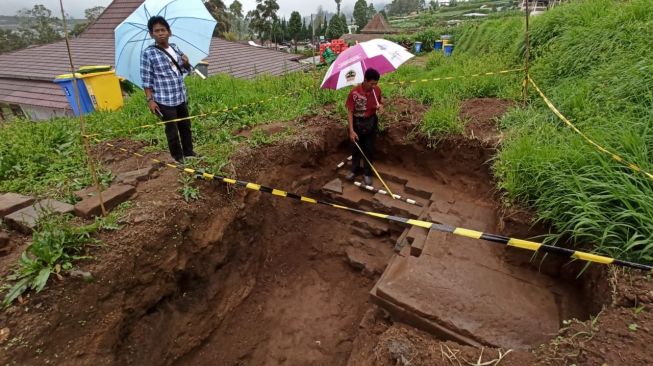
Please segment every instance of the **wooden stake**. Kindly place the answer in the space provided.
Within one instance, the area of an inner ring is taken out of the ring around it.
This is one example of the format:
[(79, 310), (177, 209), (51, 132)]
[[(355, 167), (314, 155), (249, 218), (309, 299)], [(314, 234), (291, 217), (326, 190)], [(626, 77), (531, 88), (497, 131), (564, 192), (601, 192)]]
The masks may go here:
[(95, 163), (91, 155), (90, 145), (87, 138), (86, 127), (84, 117), (81, 106), (78, 82), (76, 75), (67, 28), (67, 22), (63, 4), (63, 0), (60, 0), (60, 5), (64, 30), (64, 34), (71, 70), (73, 81), (73, 88), (75, 95), (75, 100), (77, 107), (79, 116), (80, 124), (81, 138), (83, 142), (87, 159), (88, 167), (90, 171), (97, 191), (103, 217), (107, 214), (102, 195), (102, 188), (99, 180), (97, 174)]
[(526, 107), (527, 103), (528, 96), (529, 76), (529, 70), (530, 48), (529, 21), (530, 12), (529, 5), (529, 0), (525, 0), (524, 3), (526, 4), (525, 9), (525, 27), (526, 25), (525, 34), (525, 74), (523, 86), (523, 106)]

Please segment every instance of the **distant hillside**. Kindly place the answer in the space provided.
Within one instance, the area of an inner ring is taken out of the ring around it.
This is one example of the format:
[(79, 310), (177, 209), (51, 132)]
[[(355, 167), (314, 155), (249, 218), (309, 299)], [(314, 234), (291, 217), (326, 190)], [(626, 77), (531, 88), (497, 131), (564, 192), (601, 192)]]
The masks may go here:
[[(20, 24), (20, 17), (16, 16), (0, 15), (0, 29), (17, 29)], [(70, 24), (73, 25), (87, 21), (84, 19), (69, 19)]]

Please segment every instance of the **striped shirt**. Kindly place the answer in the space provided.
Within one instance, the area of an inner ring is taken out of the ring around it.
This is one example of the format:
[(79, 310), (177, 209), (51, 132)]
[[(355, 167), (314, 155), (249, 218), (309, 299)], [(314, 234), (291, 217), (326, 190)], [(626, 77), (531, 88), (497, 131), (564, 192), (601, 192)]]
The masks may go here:
[(154, 44), (144, 50), (141, 59), (141, 76), (143, 83), (143, 88), (151, 88), (153, 91), (153, 97), (154, 101), (162, 105), (174, 107), (186, 102), (187, 100), (187, 93), (183, 78), (187, 72), (183, 67), (182, 53), (176, 45), (169, 44), (177, 54), (177, 62), (182, 67), (183, 73), (179, 73), (171, 59), (166, 54), (164, 50), (158, 49)]

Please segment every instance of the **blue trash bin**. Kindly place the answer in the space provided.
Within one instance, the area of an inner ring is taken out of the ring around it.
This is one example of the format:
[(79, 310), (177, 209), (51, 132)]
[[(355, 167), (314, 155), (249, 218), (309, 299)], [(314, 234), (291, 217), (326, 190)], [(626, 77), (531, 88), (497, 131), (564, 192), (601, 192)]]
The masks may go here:
[(434, 51), (441, 51), (443, 47), (443, 41), (441, 40), (436, 40), (434, 44)]
[(444, 55), (447, 56), (451, 56), (454, 48), (454, 45), (452, 44), (446, 44), (448, 45), (444, 45)]
[(415, 42), (415, 52), (417, 53), (421, 53), (422, 46), (422, 42)]
[[(74, 92), (73, 78), (72, 74), (63, 74), (65, 75), (60, 75), (55, 78), (54, 82), (60, 86), (70, 105), (76, 117), (80, 115), (80, 111), (78, 110), (77, 103)], [(82, 75), (78, 75), (76, 80), (80, 95), (80, 103), (82, 114), (88, 114), (94, 111), (94, 107), (90, 96), (83, 79), (79, 78)]]

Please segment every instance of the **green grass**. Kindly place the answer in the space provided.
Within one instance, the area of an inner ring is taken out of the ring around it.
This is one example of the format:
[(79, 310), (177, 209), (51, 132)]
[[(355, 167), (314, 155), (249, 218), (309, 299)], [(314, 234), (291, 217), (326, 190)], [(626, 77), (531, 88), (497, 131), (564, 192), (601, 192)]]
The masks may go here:
[[(609, 0), (593, 0), (574, 3), (553, 10), (534, 19), (532, 33), (532, 76), (562, 112), (595, 141), (649, 171), (653, 170), (653, 125), (653, 84), (650, 41), (653, 37), (653, 10), (647, 1), (620, 2)], [(494, 163), (497, 177), (510, 200), (522, 202), (536, 209), (540, 219), (552, 223), (556, 234), (548, 239), (571, 238), (572, 242), (593, 245), (600, 253), (649, 263), (653, 262), (653, 190), (652, 181), (611, 160), (609, 156), (598, 152), (559, 121), (535, 94), (531, 93), (531, 110), (511, 112), (501, 123), (510, 130), (510, 137)]]
[(40, 220), (37, 228), (33, 234), (31, 243), (22, 254), (13, 274), (6, 279), (14, 283), (9, 286), (2, 303), (4, 307), (8, 306), (16, 299), (29, 289), (39, 292), (44, 289), (52, 275), (60, 276), (67, 271), (73, 269), (74, 263), (80, 260), (91, 258), (85, 255), (85, 246), (100, 243), (91, 235), (101, 230), (114, 230), (119, 229), (118, 220), (123, 210), (119, 208), (106, 217), (96, 220), (93, 224), (79, 226), (73, 223), (73, 216), (49, 214)]
[[(278, 96), (276, 100), (242, 108), (225, 113), (221, 112), (193, 121), (194, 141), (198, 152), (205, 157), (202, 162), (207, 170), (218, 173), (227, 163), (230, 155), (240, 142), (232, 133), (235, 129), (275, 121), (288, 121), (303, 115), (313, 113), (322, 105), (343, 100), (343, 91), (317, 91), (311, 74), (296, 73), (281, 77), (263, 76), (256, 80), (240, 80), (218, 75), (205, 80), (190, 77), (187, 82), (189, 93), (189, 107), (192, 115), (217, 111)], [(0, 138), (7, 143), (0, 144), (0, 190), (73, 201), (73, 192), (90, 185), (91, 181), (80, 136), (78, 119), (60, 118), (46, 122), (35, 122), (20, 120), (0, 126)], [(137, 127), (157, 123), (158, 119), (148, 111), (144, 98), (138, 91), (126, 100), (124, 108), (116, 112), (100, 112), (89, 115), (86, 119), (88, 134), (100, 134), (101, 139), (126, 138), (138, 141), (143, 141), (152, 146), (147, 151), (167, 151), (163, 126), (145, 129)], [(111, 180), (110, 173), (100, 167), (100, 175), (108, 184)]]

